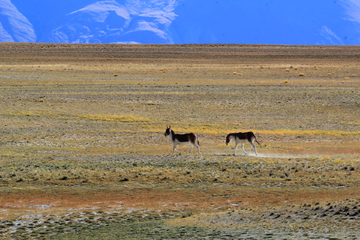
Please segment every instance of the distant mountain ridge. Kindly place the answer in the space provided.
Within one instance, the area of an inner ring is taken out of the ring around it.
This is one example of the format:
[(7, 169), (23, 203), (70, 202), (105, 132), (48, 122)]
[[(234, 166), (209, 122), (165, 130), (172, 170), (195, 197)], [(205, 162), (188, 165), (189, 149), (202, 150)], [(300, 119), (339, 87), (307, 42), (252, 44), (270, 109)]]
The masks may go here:
[(34, 0), (30, 1), (16, 0), (1, 0), (0, 5), (0, 42), (40, 42), (63, 43), (157, 43), (161, 44), (206, 43), (242, 43), (265, 44), (290, 44), (313, 45), (321, 44), (340, 45), (360, 45), (360, 2), (356, 0), (339, 0), (335, 1), (325, 0), (314, 1), (310, 0), (283, 1), (279, 0), (267, 0), (257, 1), (235, 0), (231, 1), (219, 0), (121, 0), (74, 0)]

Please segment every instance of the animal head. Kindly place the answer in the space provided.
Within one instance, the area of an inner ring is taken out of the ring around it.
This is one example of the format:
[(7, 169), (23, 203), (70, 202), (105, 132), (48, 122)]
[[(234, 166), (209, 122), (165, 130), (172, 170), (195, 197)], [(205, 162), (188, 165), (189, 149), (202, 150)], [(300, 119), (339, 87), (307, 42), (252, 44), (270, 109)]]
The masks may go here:
[(231, 134), (228, 134), (226, 137), (226, 145), (227, 145), (231, 142), (232, 138)]
[(171, 132), (171, 127), (169, 124), (169, 127), (168, 125), (164, 134), (165, 136), (169, 136)]

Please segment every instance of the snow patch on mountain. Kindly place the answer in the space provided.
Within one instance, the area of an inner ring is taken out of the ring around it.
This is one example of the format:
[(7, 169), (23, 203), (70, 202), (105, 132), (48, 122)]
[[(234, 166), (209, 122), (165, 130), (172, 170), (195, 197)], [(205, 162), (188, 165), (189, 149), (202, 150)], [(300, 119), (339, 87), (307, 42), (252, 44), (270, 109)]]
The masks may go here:
[(358, 0), (341, 0), (341, 2), (343, 5), (347, 13), (347, 17), (345, 19), (350, 21), (354, 21), (355, 22), (360, 23), (360, 1)]
[(20, 13), (17, 9), (11, 2), (10, 0), (2, 0), (0, 3), (0, 41), (5, 42), (36, 42), (36, 36), (32, 25), (25, 16)]
[(10, 34), (6, 31), (0, 21), (0, 41), (3, 42), (14, 42), (14, 40)]
[(115, 12), (118, 16), (128, 20), (130, 20), (130, 15), (126, 8), (115, 1), (103, 1), (101, 2), (97, 2), (93, 4), (91, 4), (83, 8), (73, 12), (68, 15), (70, 15), (79, 13), (80, 14), (85, 14), (85, 13), (90, 15), (94, 21), (101, 22), (105, 22), (106, 19), (110, 12)]
[(321, 32), (321, 35), (325, 37), (331, 44), (336, 45), (343, 45), (344, 43), (341, 38), (340, 38), (330, 29), (326, 26), (323, 26), (320, 32)]
[(178, 4), (179, 0), (150, 0), (146, 1), (136, 0), (126, 0), (125, 5), (132, 15), (143, 17), (155, 18), (155, 21), (160, 24), (170, 25), (171, 23), (177, 16), (174, 11)]
[(283, 1), (279, 0), (267, 1), (174, 0), (44, 0), (0, 0), (0, 42), (36, 42), (77, 43), (155, 43), (159, 44), (210, 43), (241, 43), (264, 44), (335, 44), (356, 45), (360, 44), (360, 0), (315, 1), (311, 0)]
[(114, 0), (109, 0), (105, 1), (99, 1), (72, 12), (67, 15), (66, 23), (53, 31), (51, 36), (52, 42), (71, 43), (90, 43), (132, 42), (153, 43), (174, 43), (170, 32), (168, 28), (172, 21), (176, 18), (176, 14), (173, 12), (176, 6), (176, 0), (152, 0), (148, 1), (128, 0), (123, 5)]

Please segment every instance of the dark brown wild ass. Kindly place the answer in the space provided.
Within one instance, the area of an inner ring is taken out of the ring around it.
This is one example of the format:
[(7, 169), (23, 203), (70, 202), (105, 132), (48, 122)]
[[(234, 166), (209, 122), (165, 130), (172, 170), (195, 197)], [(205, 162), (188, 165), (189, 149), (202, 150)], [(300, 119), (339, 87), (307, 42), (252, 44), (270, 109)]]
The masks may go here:
[(164, 134), (166, 136), (170, 136), (170, 138), (173, 144), (173, 153), (176, 151), (181, 154), (182, 153), (177, 150), (176, 149), (177, 145), (182, 145), (189, 144), (191, 145), (190, 152), (190, 154), (194, 145), (197, 149), (199, 154), (201, 155), (199, 145), (200, 145), (199, 142), (198, 137), (193, 133), (180, 134), (176, 134), (171, 128), (171, 126), (168, 126)]
[[(233, 140), (235, 140), (235, 147), (234, 156), (236, 155), (236, 151), (239, 143), (241, 143), (242, 148), (245, 154), (250, 154), (251, 148), (254, 147), (255, 153), (257, 156), (257, 152), (256, 147), (253, 142), (256, 141), (260, 146), (260, 144), (257, 140), (253, 132), (241, 132), (237, 133), (231, 133), (226, 136), (226, 145), (227, 145)], [(244, 147), (244, 143), (245, 143), (248, 142), (250, 143), (250, 149), (248, 153), (245, 151)]]

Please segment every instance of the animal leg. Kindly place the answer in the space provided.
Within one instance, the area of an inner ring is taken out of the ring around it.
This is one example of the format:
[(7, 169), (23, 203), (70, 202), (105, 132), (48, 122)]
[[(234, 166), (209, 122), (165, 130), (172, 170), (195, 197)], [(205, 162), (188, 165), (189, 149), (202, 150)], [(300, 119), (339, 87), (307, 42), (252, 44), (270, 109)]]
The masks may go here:
[(182, 153), (177, 150), (176, 149), (177, 145), (174, 144), (173, 149), (173, 155), (175, 151), (179, 153), (180, 154)]
[(248, 154), (250, 154), (252, 147), (253, 146), (255, 145), (251, 142), (250, 143), (250, 148)]
[(193, 144), (190, 144), (190, 152), (188, 153), (191, 153), (193, 148)]
[(253, 146), (255, 153), (256, 156), (257, 154), (257, 152), (255, 144), (251, 143), (252, 147)]
[(236, 143), (235, 147), (234, 156), (236, 156), (237, 146), (238, 148), (238, 143)]
[[(249, 154), (245, 151), (244, 146), (244, 144), (242, 142), (241, 147), (242, 145), (242, 149), (246, 155)], [(251, 150), (251, 149), (250, 148), (250, 150)]]
[(198, 145), (195, 145), (197, 148), (199, 155), (202, 155), (200, 151), (200, 149)]

